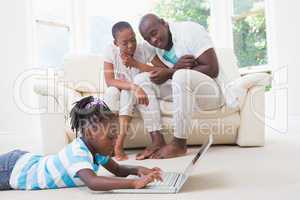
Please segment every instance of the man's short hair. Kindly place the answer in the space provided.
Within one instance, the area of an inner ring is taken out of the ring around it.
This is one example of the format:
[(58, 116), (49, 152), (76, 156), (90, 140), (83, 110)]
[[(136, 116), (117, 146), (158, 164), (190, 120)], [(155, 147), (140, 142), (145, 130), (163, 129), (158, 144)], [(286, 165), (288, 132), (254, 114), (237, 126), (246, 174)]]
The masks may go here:
[(142, 27), (147, 21), (152, 20), (156, 20), (158, 22), (163, 22), (162, 18), (159, 18), (157, 15), (151, 13), (144, 15), (141, 19), (139, 25), (139, 29), (140, 31)]

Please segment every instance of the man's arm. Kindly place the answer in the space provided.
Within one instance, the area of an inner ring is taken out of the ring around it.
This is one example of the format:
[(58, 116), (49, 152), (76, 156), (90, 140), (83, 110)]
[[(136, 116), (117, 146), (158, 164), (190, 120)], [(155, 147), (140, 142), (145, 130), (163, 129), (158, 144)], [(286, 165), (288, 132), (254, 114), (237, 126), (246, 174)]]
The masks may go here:
[(203, 73), (207, 75), (212, 78), (216, 78), (218, 76), (219, 72), (219, 66), (217, 56), (214, 49), (212, 48), (206, 51), (197, 58), (196, 57), (196, 61), (197, 65), (191, 68), (192, 69)]
[(152, 59), (152, 61), (151, 62), (153, 66), (163, 68), (170, 68), (168, 66), (163, 63), (157, 55)]
[(176, 63), (172, 69), (168, 68), (162, 68), (158, 70), (154, 70), (150, 77), (151, 81), (157, 84), (161, 84), (163, 83), (172, 77), (175, 72), (180, 69), (189, 69), (198, 71), (207, 75), (212, 78), (216, 78), (218, 76), (219, 70), (219, 66), (216, 54), (213, 48), (211, 48), (206, 51), (197, 58), (196, 59), (191, 55), (186, 55), (180, 58), (178, 62)]
[(211, 48), (206, 51), (197, 58), (196, 59), (191, 55), (186, 55), (180, 58), (178, 62), (174, 65), (173, 72), (174, 74), (176, 70), (182, 69), (190, 69), (198, 71), (207, 75), (212, 78), (214, 78), (218, 76), (219, 71), (219, 67), (217, 57), (215, 52), (213, 48)]

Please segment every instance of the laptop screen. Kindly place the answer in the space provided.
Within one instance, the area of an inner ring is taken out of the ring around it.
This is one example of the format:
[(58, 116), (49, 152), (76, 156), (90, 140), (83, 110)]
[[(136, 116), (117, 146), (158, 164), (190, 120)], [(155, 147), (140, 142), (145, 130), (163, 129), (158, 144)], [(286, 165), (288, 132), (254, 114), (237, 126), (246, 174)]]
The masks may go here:
[(189, 165), (185, 170), (184, 173), (185, 175), (189, 175), (192, 171), (195, 165), (200, 158), (203, 157), (203, 156), (212, 144), (213, 142), (213, 136), (211, 135), (210, 134), (206, 142), (202, 145), (200, 149)]

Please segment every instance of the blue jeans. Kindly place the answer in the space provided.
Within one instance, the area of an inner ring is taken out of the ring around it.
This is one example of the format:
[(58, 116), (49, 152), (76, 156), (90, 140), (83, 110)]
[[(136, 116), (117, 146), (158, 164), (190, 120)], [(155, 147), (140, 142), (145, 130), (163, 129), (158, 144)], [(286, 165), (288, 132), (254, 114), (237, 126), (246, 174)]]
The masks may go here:
[(27, 152), (19, 150), (16, 150), (12, 151), (2, 155), (0, 155), (0, 190), (8, 190), (12, 189), (10, 186), (9, 182), (11, 174), (16, 163), (18, 159), (26, 153), (28, 153)]

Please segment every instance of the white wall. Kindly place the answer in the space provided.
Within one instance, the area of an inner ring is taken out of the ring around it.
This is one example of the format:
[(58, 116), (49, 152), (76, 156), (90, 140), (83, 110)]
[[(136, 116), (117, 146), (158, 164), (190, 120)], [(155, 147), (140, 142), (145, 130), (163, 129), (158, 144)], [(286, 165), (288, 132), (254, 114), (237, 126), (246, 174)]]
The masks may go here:
[[(300, 80), (300, 52), (299, 48), (300, 44), (300, 14), (299, 10), (300, 6), (300, 1), (296, 0), (287, 0), (283, 1), (279, 0), (267, 0), (267, 12), (268, 18), (267, 25), (269, 29), (270, 35), (269, 46), (271, 47), (270, 52), (270, 60), (272, 65), (277, 68), (287, 67), (288, 96), (288, 110), (290, 130), (300, 130), (300, 90), (299, 86)], [(284, 84), (284, 75), (283, 73), (281, 79), (282, 83), (280, 84)]]
[[(14, 82), (20, 74), (31, 67), (32, 63), (32, 41), (32, 32), (30, 24), (30, 7), (29, 0), (1, 0), (0, 3), (0, 54), (1, 80), (0, 89), (1, 93), (0, 104), (0, 153), (16, 148), (20, 148), (36, 152), (40, 152), (41, 149), (40, 134), (39, 116), (25, 113), (15, 104), (14, 97)], [(21, 91), (23, 101), (32, 106), (36, 105), (36, 97), (32, 90), (32, 84), (27, 81), (22, 84)]]

